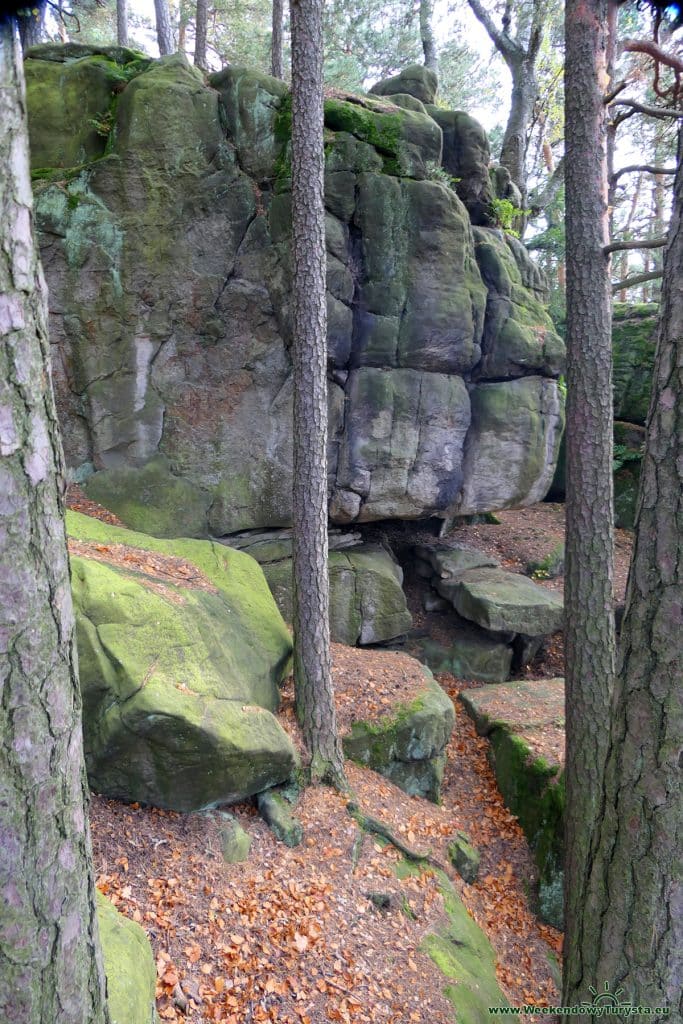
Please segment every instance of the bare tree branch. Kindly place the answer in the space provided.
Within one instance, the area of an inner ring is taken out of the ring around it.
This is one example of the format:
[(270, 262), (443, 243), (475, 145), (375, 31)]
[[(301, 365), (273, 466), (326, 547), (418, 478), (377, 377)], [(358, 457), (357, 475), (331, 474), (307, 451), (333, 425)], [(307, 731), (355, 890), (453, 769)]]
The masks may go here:
[(657, 175), (675, 175), (676, 171), (675, 167), (671, 168), (661, 167), (646, 164), (644, 165), (628, 165), (614, 172), (610, 177), (610, 182), (613, 184), (622, 176), (630, 173), (645, 172)]
[(543, 187), (535, 191), (529, 198), (528, 205), (532, 214), (536, 215), (546, 208), (553, 202), (564, 182), (564, 164), (565, 158), (562, 156), (548, 180), (544, 183)]
[(613, 294), (623, 290), (661, 278), (663, 273), (662, 269), (631, 276), (621, 281), (612, 283), (611, 288)]
[(610, 243), (603, 248), (603, 251), (606, 255), (616, 251), (652, 249), (664, 247), (667, 243), (667, 236), (662, 236), (649, 239), (637, 239), (630, 241), (618, 241)]
[(621, 49), (626, 52), (636, 52), (645, 53), (661, 63), (665, 64), (680, 73), (683, 73), (683, 61), (673, 55), (660, 47), (654, 42), (650, 40), (643, 40), (625, 39), (622, 44)]
[(523, 53), (521, 47), (506, 33), (501, 32), (496, 26), (488, 12), (478, 0), (468, 0), (469, 5), (477, 18), (484, 27), (496, 47), (506, 60), (512, 61), (519, 60)]
[(604, 96), (604, 103), (607, 105), (611, 104), (614, 100), (624, 89), (628, 87), (629, 83), (627, 80), (624, 80), (619, 83), (608, 93)]
[(650, 116), (663, 119), (670, 118), (683, 118), (683, 111), (674, 108), (664, 107), (658, 107), (649, 105), (641, 104), (634, 100), (626, 99), (620, 100), (618, 99), (613, 101), (613, 106), (624, 106), (630, 108), (632, 112), (642, 113)]

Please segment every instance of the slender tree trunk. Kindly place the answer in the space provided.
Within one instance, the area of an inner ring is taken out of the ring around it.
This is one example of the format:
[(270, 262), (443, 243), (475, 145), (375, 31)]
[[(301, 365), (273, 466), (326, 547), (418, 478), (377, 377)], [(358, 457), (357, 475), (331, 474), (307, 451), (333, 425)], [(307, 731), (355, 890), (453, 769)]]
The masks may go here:
[(623, 999), (642, 1006), (669, 1006), (671, 1023), (683, 1021), (683, 796), (680, 767), (683, 757), (683, 710), (680, 698), (683, 675), (683, 295), (683, 171), (679, 156), (668, 248), (666, 252), (657, 350), (635, 528), (635, 544), (621, 636), (621, 664), (614, 695), (611, 733), (603, 795), (604, 808), (587, 899), (593, 913), (583, 935), (583, 958), (593, 986), (607, 981), (623, 990)]
[(607, 240), (607, 186), (605, 144), (605, 112), (602, 92), (605, 82), (607, 0), (567, 0), (565, 11), (566, 235), (567, 269), (567, 551), (565, 585), (566, 714), (565, 913), (565, 945), (564, 1000), (567, 1006), (590, 996), (585, 988), (594, 981), (590, 964), (585, 964), (586, 896), (589, 868), (594, 855), (594, 829), (601, 812), (602, 783), (608, 736), (609, 709), (615, 670), (615, 648), (613, 602), (613, 520), (612, 475), (613, 443), (610, 262), (604, 251)]
[(272, 30), (271, 53), (271, 72), (272, 76), (278, 79), (283, 79), (283, 59), (282, 55), (283, 47), (283, 0), (273, 0), (272, 7)]
[(117, 20), (117, 40), (119, 46), (128, 46), (128, 0), (117, 0), (116, 4)]
[(0, 673), (0, 992), (0, 1020), (5, 1024), (104, 1024), (109, 1020), (104, 1003), (104, 980), (99, 953), (87, 808), (88, 794), (82, 750), (81, 713), (67, 554), (63, 522), (63, 461), (52, 392), (46, 326), (46, 293), (33, 239), (25, 98), (19, 41), (12, 22), (0, 17), (0, 233)]
[(195, 47), (194, 62), (196, 66), (205, 69), (206, 67), (208, 6), (207, 0), (197, 0), (196, 9), (195, 38)]
[(312, 780), (328, 779), (341, 786), (344, 782), (343, 759), (337, 729), (330, 666), (327, 540), (327, 426), (326, 263), (323, 187), (324, 157), (323, 145), (322, 42), (323, 0), (291, 0), (292, 52), (292, 204), (294, 436), (293, 535), (294, 613), (294, 668), (297, 711), (311, 759)]
[(154, 0), (156, 23), (157, 38), (160, 55), (163, 56), (173, 53), (175, 49), (168, 4), (168, 0)]
[(527, 150), (529, 129), (538, 92), (538, 86), (534, 67), (526, 60), (520, 60), (515, 63), (508, 62), (511, 71), (513, 83), (510, 113), (504, 133), (499, 164), (507, 168), (513, 181), (518, 187), (522, 195), (523, 209), (526, 205), (527, 191), (526, 155)]
[(438, 74), (438, 53), (432, 24), (433, 10), (433, 4), (432, 0), (420, 0), (419, 15), (420, 33), (424, 57), (424, 66)]

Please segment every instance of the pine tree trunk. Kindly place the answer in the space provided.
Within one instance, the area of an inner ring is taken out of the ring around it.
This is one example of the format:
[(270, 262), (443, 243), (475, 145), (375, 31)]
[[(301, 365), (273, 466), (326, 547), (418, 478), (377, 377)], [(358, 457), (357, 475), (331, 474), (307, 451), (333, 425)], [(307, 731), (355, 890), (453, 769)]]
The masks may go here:
[(273, 0), (272, 9), (272, 30), (271, 53), (271, 72), (272, 76), (278, 79), (283, 79), (283, 62), (282, 58), (283, 44), (283, 0)]
[(160, 56), (168, 55), (174, 52), (175, 48), (168, 4), (168, 0), (154, 0), (156, 23), (157, 38)]
[(433, 9), (433, 5), (432, 0), (420, 0), (419, 15), (420, 33), (424, 57), (424, 66), (436, 73), (438, 72), (438, 56), (435, 38), (432, 25)]
[(322, 32), (323, 0), (291, 0), (292, 49), (292, 204), (294, 435), (293, 534), (294, 614), (294, 666), (297, 712), (311, 757), (311, 774), (314, 781), (326, 778), (338, 784), (343, 784), (343, 759), (337, 731), (330, 667), (327, 542), (327, 424), (326, 263), (323, 187), (324, 155), (323, 147)]
[(591, 910), (586, 901), (589, 868), (594, 854), (594, 829), (600, 813), (610, 705), (615, 669), (613, 598), (613, 528), (612, 475), (613, 443), (610, 268), (604, 249), (607, 241), (607, 187), (605, 145), (605, 112), (600, 84), (604, 88), (607, 0), (567, 0), (565, 18), (566, 66), (565, 70), (567, 314), (567, 532), (565, 590), (566, 714), (565, 911), (565, 944), (564, 1001), (568, 1005), (590, 996), (584, 986), (594, 983), (591, 971), (585, 969), (585, 933)]
[(206, 68), (207, 48), (207, 31), (208, 9), (207, 0), (197, 0), (196, 9), (195, 40), (195, 47), (194, 62), (196, 66), (204, 69)]
[(128, 0), (117, 0), (116, 4), (117, 22), (117, 40), (119, 46), (128, 46)]
[(109, 1019), (103, 1003), (104, 981), (99, 955), (87, 806), (88, 796), (82, 749), (81, 716), (68, 563), (63, 521), (63, 463), (51, 385), (46, 319), (46, 294), (33, 240), (25, 98), (19, 44), (11, 22), (0, 20), (0, 230), (0, 640), (0, 894), (0, 1020), (5, 1024), (104, 1024)]
[(583, 972), (576, 982), (624, 989), (621, 999), (640, 1006), (669, 1007), (671, 1024), (683, 1021), (683, 797), (680, 768), (683, 757), (683, 711), (680, 698), (683, 675), (683, 293), (680, 284), (683, 273), (683, 171), (680, 158), (674, 188), (674, 207), (666, 255), (652, 400), (648, 420), (635, 529), (635, 541), (621, 639), (620, 668), (615, 689), (598, 846), (587, 896), (592, 912), (582, 938)]

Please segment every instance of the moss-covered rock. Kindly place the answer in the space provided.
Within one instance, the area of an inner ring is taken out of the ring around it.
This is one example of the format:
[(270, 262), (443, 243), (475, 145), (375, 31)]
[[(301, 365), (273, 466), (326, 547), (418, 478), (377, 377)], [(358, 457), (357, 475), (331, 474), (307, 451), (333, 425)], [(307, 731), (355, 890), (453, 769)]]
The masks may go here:
[(452, 588), (452, 599), (455, 607), (460, 615), (487, 630), (499, 633), (519, 633), (528, 636), (541, 636), (554, 633), (562, 628), (564, 615), (563, 599), (555, 593), (538, 585), (524, 576), (499, 569), (482, 568), (466, 570), (457, 579)]
[[(68, 466), (74, 478), (122, 472), (110, 488), (102, 475), (91, 484), (120, 509), (132, 510), (130, 524), (152, 532), (218, 535), (291, 524), (292, 440), (290, 197), (291, 101), (282, 82), (233, 66), (207, 80), (179, 53), (153, 61), (120, 48), (48, 46), (26, 59), (31, 130), (43, 152), (34, 151), (36, 213), (51, 297), (54, 380)], [(538, 425), (554, 423), (549, 394), (540, 386), (524, 395), (532, 423), (520, 423), (513, 460), (505, 427), (495, 425), (510, 472), (493, 487), (488, 462), (477, 456), (464, 465), (462, 439), (470, 427), (467, 387), (480, 370), (482, 337), (496, 328), (475, 256), (470, 216), (453, 189), (428, 177), (441, 158), (442, 129), (409, 91), (410, 68), (396, 82), (398, 102), (377, 96), (330, 96), (325, 113), (330, 398), (329, 473), (331, 515), (338, 523), (392, 517), (449, 516), (468, 472), (488, 477), (483, 487), (473, 480), (472, 491), (487, 508), (537, 499), (543, 469), (554, 455), (552, 431)], [(520, 328), (508, 347), (506, 374), (555, 373), (554, 341), (545, 338), (543, 359), (531, 336), (540, 329), (538, 283), (510, 240), (513, 309), (507, 320)], [(455, 122), (482, 174), (486, 141), (476, 124), (458, 112)], [(433, 97), (430, 73), (419, 67), (414, 73)], [(473, 452), (481, 449), (481, 426), (470, 428)]]
[(407, 793), (424, 797), (435, 802), (439, 801), (445, 763), (445, 749), (454, 725), (455, 717), (452, 702), (437, 683), (428, 669), (423, 668), (425, 681), (411, 703), (388, 709), (387, 716), (372, 722), (359, 720), (352, 723), (351, 730), (342, 740), (345, 756), (368, 766), (388, 778)]
[(480, 865), (480, 853), (471, 843), (468, 835), (462, 831), (458, 831), (454, 840), (448, 847), (449, 860), (464, 880), (471, 884), (477, 879)]
[(495, 219), (492, 210), (493, 192), (489, 176), (490, 150), (487, 135), (481, 124), (465, 112), (446, 110), (430, 104), (426, 109), (443, 132), (443, 146), (442, 167), (454, 179), (456, 192), (466, 207), (473, 225), (494, 225)]
[(507, 806), (517, 816), (532, 849), (539, 873), (537, 904), (540, 916), (555, 927), (562, 928), (563, 902), (563, 840), (565, 791), (563, 770), (564, 754), (564, 680), (556, 679), (514, 683), (461, 692), (462, 703), (474, 721), (479, 734), (488, 737), (490, 744), (490, 757), (499, 787)]
[(656, 339), (657, 306), (652, 304), (636, 306), (624, 304), (614, 304), (612, 325), (614, 414), (616, 419), (644, 426), (646, 420), (650, 401)]
[(371, 87), (370, 92), (375, 95), (388, 96), (395, 94), (406, 94), (415, 98), (425, 104), (433, 104), (436, 95), (438, 84), (438, 79), (435, 72), (421, 64), (412, 64), (403, 69), (398, 75), (379, 81)]
[[(454, 886), (442, 871), (437, 874), (448, 922), (435, 933), (427, 934), (420, 948), (429, 955), (447, 981), (442, 991), (454, 1006), (454, 1020), (461, 1024), (487, 1024), (491, 1018), (489, 1007), (505, 1007), (509, 1005), (499, 987), (496, 975), (496, 960), (494, 951), (484, 932), (470, 916)], [(415, 873), (419, 869), (402, 860), (396, 869), (400, 877)]]
[(107, 795), (185, 811), (242, 799), (288, 778), (296, 764), (293, 746), (272, 713), (278, 706), (278, 686), (290, 661), (291, 641), (257, 563), (243, 554), (206, 541), (160, 541), (70, 512), (67, 525), (73, 544), (71, 565), (82, 693), (86, 765), (92, 788)]
[[(474, 229), (475, 248), (479, 269), (488, 290), (485, 329), (482, 342), (482, 358), (476, 372), (479, 379), (509, 377), (537, 372), (555, 378), (565, 369), (565, 347), (550, 318), (544, 303), (545, 297), (540, 273), (535, 266), (536, 276), (530, 276), (525, 265), (529, 256), (521, 253), (514, 240), (501, 232), (480, 227)], [(522, 270), (527, 271), (524, 281)]]
[(151, 946), (143, 929), (135, 922), (120, 914), (109, 900), (98, 891), (96, 895), (97, 918), (107, 985), (107, 1003), (112, 1024), (153, 1024), (157, 1021), (155, 996), (156, 980), (156, 969)]

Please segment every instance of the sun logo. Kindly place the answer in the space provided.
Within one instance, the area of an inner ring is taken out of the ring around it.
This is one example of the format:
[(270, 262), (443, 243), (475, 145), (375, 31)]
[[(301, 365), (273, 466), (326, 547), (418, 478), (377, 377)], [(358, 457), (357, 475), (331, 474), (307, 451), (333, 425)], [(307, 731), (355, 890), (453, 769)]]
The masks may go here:
[(593, 997), (592, 1004), (598, 1006), (604, 1006), (619, 1007), (622, 1005), (618, 997), (623, 993), (623, 988), (618, 988), (612, 993), (609, 982), (605, 982), (602, 992), (598, 992), (593, 986), (589, 986), (589, 991)]

